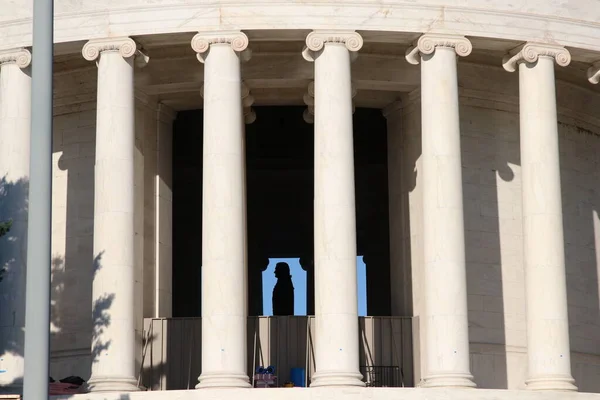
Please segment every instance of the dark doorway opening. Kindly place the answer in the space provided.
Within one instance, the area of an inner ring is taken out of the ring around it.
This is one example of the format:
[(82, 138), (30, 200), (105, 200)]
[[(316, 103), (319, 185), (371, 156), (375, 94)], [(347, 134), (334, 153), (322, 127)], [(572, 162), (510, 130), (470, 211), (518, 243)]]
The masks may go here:
[[(271, 302), (271, 298), (263, 298), (263, 272), (268, 268), (270, 259), (297, 259), (306, 274), (306, 314), (314, 314), (314, 275), (312, 269), (313, 239), (313, 225), (314, 127), (303, 120), (304, 107), (256, 107), (257, 120), (246, 127), (248, 263), (248, 315), (263, 315), (265, 301)], [(390, 315), (388, 203), (387, 174), (387, 144), (386, 123), (379, 109), (357, 109), (354, 115), (355, 173), (358, 253), (366, 266), (366, 315)], [(201, 317), (202, 169), (202, 110), (180, 111), (174, 125), (173, 152), (173, 317)]]

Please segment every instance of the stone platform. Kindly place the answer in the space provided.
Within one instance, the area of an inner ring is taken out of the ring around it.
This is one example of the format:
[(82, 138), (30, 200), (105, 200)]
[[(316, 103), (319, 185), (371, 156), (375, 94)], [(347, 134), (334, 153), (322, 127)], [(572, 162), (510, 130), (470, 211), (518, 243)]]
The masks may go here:
[(277, 389), (211, 389), (176, 391), (163, 391), (124, 393), (101, 393), (51, 397), (55, 400), (218, 400), (232, 400), (236, 399), (253, 400), (358, 400), (394, 400), (398, 399), (409, 400), (529, 400), (600, 400), (600, 394), (568, 392), (530, 391), (474, 389), (433, 389), (411, 388), (311, 388), (279, 388)]

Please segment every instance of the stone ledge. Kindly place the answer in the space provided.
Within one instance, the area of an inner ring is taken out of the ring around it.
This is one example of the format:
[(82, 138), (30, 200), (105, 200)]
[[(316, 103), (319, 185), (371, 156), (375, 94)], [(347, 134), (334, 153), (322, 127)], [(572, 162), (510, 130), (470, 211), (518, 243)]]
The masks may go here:
[(434, 389), (412, 388), (345, 388), (309, 388), (249, 389), (213, 389), (142, 392), (124, 393), (102, 393), (52, 397), (53, 400), (193, 400), (209, 399), (214, 400), (232, 400), (236, 399), (253, 400), (277, 400), (283, 398), (290, 400), (392, 400), (400, 398), (404, 400), (485, 400), (489, 399), (500, 400), (600, 400), (600, 394), (565, 392), (531, 391), (472, 389)]

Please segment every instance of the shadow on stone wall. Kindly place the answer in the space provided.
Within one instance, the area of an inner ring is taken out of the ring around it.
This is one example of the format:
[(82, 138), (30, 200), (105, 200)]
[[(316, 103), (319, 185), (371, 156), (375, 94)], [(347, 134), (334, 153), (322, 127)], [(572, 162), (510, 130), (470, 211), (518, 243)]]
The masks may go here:
[[(51, 314), (51, 326), (52, 330), (51, 341), (51, 352), (53, 352), (52, 343), (69, 339), (71, 333), (63, 330), (65, 326), (75, 321), (66, 321), (62, 319), (63, 313), (60, 307), (65, 305), (65, 301), (72, 301), (64, 297), (67, 287), (64, 258), (56, 256), (52, 261), (52, 291)], [(90, 354), (92, 362), (103, 352), (107, 351), (110, 347), (111, 341), (103, 341), (102, 334), (111, 322), (110, 310), (115, 298), (115, 293), (110, 293), (103, 296), (93, 302), (91, 310), (91, 317), (90, 326), (92, 327), (91, 350)], [(102, 267), (101, 262), (103, 254), (102, 252), (94, 258), (93, 265), (92, 278)], [(81, 376), (84, 380), (88, 379), (92, 372), (88, 369), (84, 371), (78, 370), (72, 370), (70, 375)], [(53, 376), (54, 379), (59, 380), (68, 376)], [(60, 357), (61, 350), (54, 352), (54, 356)], [(78, 304), (79, 307), (88, 307), (88, 302), (82, 304)], [(87, 290), (91, 292), (91, 286)]]
[[(53, 249), (57, 263), (53, 263), (52, 292), (52, 319), (57, 322), (51, 340), (52, 361), (50, 372), (52, 377), (57, 380), (70, 376), (79, 376), (85, 380), (90, 378), (92, 358), (91, 353), (93, 336), (110, 322), (105, 315), (113, 300), (108, 298), (98, 304), (92, 304), (92, 283), (95, 272), (101, 268), (100, 262), (103, 255), (93, 254), (94, 199), (95, 115), (84, 113), (77, 120), (70, 116), (55, 117), (54, 144), (54, 155), (60, 157), (54, 167), (53, 184)], [(64, 127), (76, 126), (77, 130), (68, 130)]]
[(600, 332), (600, 307), (599, 284), (600, 258), (600, 192), (597, 188), (600, 139), (596, 133), (571, 125), (559, 123), (559, 142), (560, 156), (566, 276), (570, 342), (571, 348), (571, 371), (580, 392), (600, 392), (600, 371), (597, 365), (600, 354), (600, 346), (598, 332)]
[[(481, 188), (476, 198), (467, 198), (474, 193), (465, 194), (465, 253), (467, 269), (467, 280), (468, 294), (476, 300), (469, 302), (469, 331), (471, 343), (471, 371), (479, 388), (508, 389), (508, 363), (506, 350), (505, 301), (505, 293), (510, 290), (505, 287), (507, 273), (503, 264), (508, 262), (502, 258), (503, 243), (501, 239), (502, 233), (501, 223), (502, 218), (498, 186), (503, 182), (512, 182), (515, 175), (507, 161), (487, 165), (475, 172), (481, 181), (488, 184)], [(473, 342), (478, 344), (489, 342), (500, 346), (493, 354), (479, 351)], [(471, 200), (479, 204), (479, 215), (473, 213)], [(492, 357), (493, 371), (481, 367), (490, 364), (489, 357)], [(471, 175), (464, 166), (463, 171), (467, 176)]]
[[(142, 339), (142, 366), (137, 377), (140, 386), (149, 390), (163, 390), (186, 389), (186, 387), (180, 385), (180, 380), (176, 383), (169, 381), (170, 375), (168, 371), (169, 366), (168, 362), (153, 363), (151, 359), (152, 357), (152, 347), (159, 339), (159, 335), (152, 332), (152, 326), (150, 326)], [(188, 377), (187, 382), (187, 389), (193, 389), (196, 385), (198, 376), (193, 377)], [(169, 361), (169, 352), (166, 348), (166, 357)], [(197, 357), (199, 354), (192, 354), (192, 357)], [(162, 387), (164, 383), (167, 387)], [(185, 361), (192, 361), (190, 360), (182, 360)]]
[(10, 387), (22, 385), (22, 375), (21, 371), (14, 372), (14, 361), (22, 360), (24, 352), (25, 296), (26, 261), (28, 198), (29, 184), (28, 179), (20, 179), (16, 181), (11, 181), (4, 177), (0, 179), (0, 221), (12, 221), (11, 230), (0, 239), (0, 268), (3, 278), (0, 284), (0, 391), (11, 391)]
[[(511, 273), (510, 269), (516, 268), (509, 259), (503, 259), (503, 253), (507, 254), (513, 252), (505, 237), (510, 235), (511, 231), (501, 225), (510, 223), (517, 218), (520, 199), (512, 199), (499, 193), (499, 188), (514, 180), (515, 175), (511, 165), (520, 165), (518, 130), (515, 134), (494, 132), (493, 126), (500, 126), (507, 118), (507, 114), (498, 112), (486, 115), (487, 132), (478, 131), (483, 127), (477, 126), (472, 130), (462, 124), (462, 141), (473, 140), (478, 146), (475, 152), (470, 153), (471, 146), (463, 146), (463, 182), (467, 284), (469, 299), (469, 333), (471, 344), (471, 371), (479, 388), (508, 389), (509, 385), (506, 328), (505, 320), (511, 311), (505, 309), (505, 294), (514, 292), (507, 280)], [(480, 349), (481, 344), (491, 343), (497, 346), (493, 351)]]
[[(25, 317), (26, 241), (28, 202), (28, 181), (23, 179), (15, 182), (9, 182), (4, 177), (0, 181), (0, 220), (13, 220), (10, 232), (0, 239), (0, 266), (4, 269), (3, 280), (0, 284), (0, 351), (0, 358), (5, 358), (7, 354), (22, 359), (24, 355), (24, 335)], [(66, 273), (66, 260), (64, 256), (54, 255), (51, 261), (51, 349), (56, 340), (70, 340), (69, 325), (75, 322), (67, 319), (68, 315), (61, 311), (69, 302), (71, 307), (81, 307), (81, 304), (68, 295), (73, 283)], [(93, 304), (92, 315), (93, 337), (97, 338), (110, 323), (109, 311), (115, 295), (111, 293)], [(2, 380), (2, 373), (10, 374), (10, 370), (0, 365), (0, 384), (8, 391), (15, 391), (10, 387), (22, 385), (22, 376), (14, 376), (8, 381)], [(92, 353), (95, 354), (108, 348), (110, 344), (95, 340)], [(101, 267), (102, 253), (94, 259), (92, 277)], [(62, 349), (58, 349), (59, 358)], [(56, 379), (65, 378), (57, 375)], [(73, 371), (74, 375), (81, 371)]]

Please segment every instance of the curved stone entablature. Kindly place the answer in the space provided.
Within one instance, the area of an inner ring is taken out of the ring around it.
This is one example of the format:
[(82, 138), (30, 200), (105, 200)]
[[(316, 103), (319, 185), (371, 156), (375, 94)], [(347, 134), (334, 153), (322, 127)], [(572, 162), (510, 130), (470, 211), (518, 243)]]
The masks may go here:
[[(233, 29), (245, 30), (256, 29), (340, 29), (355, 30), (357, 26), (366, 31), (411, 32), (430, 32), (515, 40), (548, 42), (600, 52), (600, 43), (597, 32), (600, 19), (600, 10), (594, 1), (588, 0), (551, 5), (541, 1), (533, 3), (522, 0), (508, 4), (500, 0), (487, 1), (477, 0), (464, 1), (462, 6), (451, 6), (440, 0), (431, 1), (426, 4), (403, 1), (396, 1), (383, 4), (374, 0), (358, 1), (308, 3), (299, 1), (264, 1), (259, 3), (244, 1), (222, 3), (181, 0), (151, 4), (138, 0), (104, 3), (101, 10), (93, 0), (82, 0), (75, 2), (57, 1), (55, 7), (55, 41), (59, 43), (102, 38), (107, 35), (124, 36)], [(0, 0), (0, 9), (4, 10), (0, 18), (0, 50), (31, 45), (31, 3), (24, 0)]]

